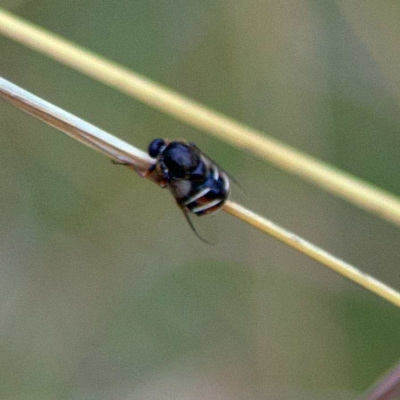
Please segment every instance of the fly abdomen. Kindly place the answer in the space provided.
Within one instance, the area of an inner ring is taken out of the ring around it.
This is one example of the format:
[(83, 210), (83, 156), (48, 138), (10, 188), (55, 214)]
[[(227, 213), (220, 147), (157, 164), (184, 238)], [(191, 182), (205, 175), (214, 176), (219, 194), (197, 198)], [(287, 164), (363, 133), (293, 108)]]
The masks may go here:
[(229, 186), (227, 187), (225, 178), (223, 173), (220, 175), (218, 175), (218, 180), (212, 180), (212, 184), (207, 179), (208, 186), (204, 189), (199, 192), (185, 203), (185, 206), (191, 211), (199, 216), (212, 213), (220, 209), (227, 198), (227, 194), (229, 190)]

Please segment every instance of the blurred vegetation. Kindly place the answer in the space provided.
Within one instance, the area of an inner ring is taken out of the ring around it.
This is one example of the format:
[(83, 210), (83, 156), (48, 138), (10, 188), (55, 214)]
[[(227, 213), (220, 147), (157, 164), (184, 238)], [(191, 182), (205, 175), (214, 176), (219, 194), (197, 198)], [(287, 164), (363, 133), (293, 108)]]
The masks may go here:
[[(354, 399), (400, 358), (400, 311), (278, 242), (225, 215), (216, 216), (221, 243), (208, 247), (193, 235), (169, 194), (145, 181), (9, 105), (2, 102), (0, 113), (2, 123), (0, 169), (0, 398), (5, 399), (336, 399)], [(175, 1), (90, 1), (81, 2), (6, 0), (0, 5), (24, 18), (294, 146), (400, 195), (400, 140), (399, 3), (393, 0), (354, 2), (300, 0), (277, 2)], [(400, 289), (398, 229), (254, 158), (209, 137), (0, 36), (3, 77), (144, 149), (154, 137), (185, 138), (194, 142), (234, 176), (246, 190), (245, 204), (395, 287)]]

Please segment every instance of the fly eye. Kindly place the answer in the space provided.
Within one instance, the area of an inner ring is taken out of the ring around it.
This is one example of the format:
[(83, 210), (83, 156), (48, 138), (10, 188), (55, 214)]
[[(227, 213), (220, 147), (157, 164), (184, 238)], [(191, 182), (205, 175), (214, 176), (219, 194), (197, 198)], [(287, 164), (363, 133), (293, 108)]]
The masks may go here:
[(157, 158), (160, 153), (162, 152), (162, 148), (165, 147), (166, 142), (162, 139), (155, 139), (149, 144), (148, 148), (148, 152), (151, 158)]

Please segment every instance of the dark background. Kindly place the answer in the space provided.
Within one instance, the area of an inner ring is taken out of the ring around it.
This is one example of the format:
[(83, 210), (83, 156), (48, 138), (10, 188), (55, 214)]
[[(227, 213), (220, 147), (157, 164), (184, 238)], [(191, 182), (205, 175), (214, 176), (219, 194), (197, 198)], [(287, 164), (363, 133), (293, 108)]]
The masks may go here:
[[(0, 398), (5, 399), (323, 399), (354, 399), (400, 358), (400, 310), (284, 245), (223, 213), (215, 217), (219, 232), (219, 245), (207, 246), (193, 234), (169, 194), (41, 122), (1, 102), (0, 167)], [(76, 1), (7, 1), (0, 5), (26, 19), (289, 144), (399, 195), (400, 105), (400, 6), (398, 1), (257, 1)], [(399, 263), (399, 229), (253, 157), (189, 127), (7, 39), (0, 37), (1, 75), (24, 88), (143, 149), (154, 137), (185, 138), (194, 142), (234, 176), (246, 190), (239, 201), (396, 288), (400, 288)]]

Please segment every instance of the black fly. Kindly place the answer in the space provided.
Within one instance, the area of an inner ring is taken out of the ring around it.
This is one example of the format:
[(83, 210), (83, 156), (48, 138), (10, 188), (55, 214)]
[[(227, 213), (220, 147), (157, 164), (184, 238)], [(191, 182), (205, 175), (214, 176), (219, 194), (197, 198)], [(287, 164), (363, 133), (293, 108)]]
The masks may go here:
[(155, 139), (149, 145), (148, 150), (149, 156), (157, 160), (151, 168), (149, 172), (161, 187), (166, 187), (170, 189), (177, 203), (182, 210), (191, 227), (198, 237), (204, 241), (208, 242), (198, 234), (190, 218), (190, 212), (199, 216), (216, 213), (221, 208), (229, 196), (230, 186), (229, 180), (227, 174), (216, 164), (196, 147), (194, 144), (183, 141), (170, 141), (162, 139)]

